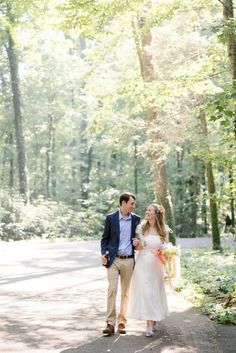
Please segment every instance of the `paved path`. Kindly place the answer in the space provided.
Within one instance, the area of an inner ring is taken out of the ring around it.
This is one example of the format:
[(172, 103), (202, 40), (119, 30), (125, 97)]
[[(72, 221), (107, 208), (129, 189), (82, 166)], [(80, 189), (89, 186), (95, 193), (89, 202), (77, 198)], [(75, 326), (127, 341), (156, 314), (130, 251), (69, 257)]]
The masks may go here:
[[(235, 353), (236, 339), (232, 337), (236, 327), (216, 326), (205, 316), (183, 299), (181, 295), (168, 291), (168, 299), (171, 313), (170, 317), (161, 324), (160, 331), (151, 339), (143, 336), (144, 324), (131, 319), (128, 324), (128, 334), (124, 336), (116, 335), (107, 338), (101, 337), (101, 331), (104, 327), (105, 310), (106, 302), (106, 269), (100, 266), (100, 258), (99, 245), (98, 241), (84, 242), (67, 242), (63, 241), (54, 243), (38, 241), (29, 242), (0, 243), (0, 266), (1, 270), (0, 289), (0, 353), (103, 353), (107, 352), (116, 353), (120, 352), (129, 353), (147, 352), (178, 353)], [(191, 245), (182, 241), (182, 248)]]

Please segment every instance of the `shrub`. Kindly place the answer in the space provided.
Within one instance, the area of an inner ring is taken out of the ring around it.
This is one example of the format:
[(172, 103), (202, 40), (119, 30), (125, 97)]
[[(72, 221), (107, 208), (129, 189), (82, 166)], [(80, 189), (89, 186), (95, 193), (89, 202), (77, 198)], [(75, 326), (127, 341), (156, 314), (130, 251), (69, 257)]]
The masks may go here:
[(196, 249), (184, 252), (181, 257), (182, 266), (182, 280), (177, 290), (182, 291), (184, 295), (196, 305), (200, 306), (204, 312), (208, 314), (211, 319), (223, 324), (236, 324), (236, 270), (234, 249), (229, 250), (224, 255), (216, 251), (209, 251)]

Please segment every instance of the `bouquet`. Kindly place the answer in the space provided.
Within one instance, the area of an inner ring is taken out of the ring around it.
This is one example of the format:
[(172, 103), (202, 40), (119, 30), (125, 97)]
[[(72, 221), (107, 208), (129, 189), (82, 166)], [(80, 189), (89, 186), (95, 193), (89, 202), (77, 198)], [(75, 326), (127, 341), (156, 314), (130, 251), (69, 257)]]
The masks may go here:
[(171, 289), (172, 288), (173, 288), (171, 281), (171, 277), (178, 279), (180, 276), (180, 247), (174, 246), (170, 243), (166, 244), (168, 245), (165, 245), (161, 248), (156, 249), (154, 254), (158, 257), (160, 261), (163, 265), (169, 281)]

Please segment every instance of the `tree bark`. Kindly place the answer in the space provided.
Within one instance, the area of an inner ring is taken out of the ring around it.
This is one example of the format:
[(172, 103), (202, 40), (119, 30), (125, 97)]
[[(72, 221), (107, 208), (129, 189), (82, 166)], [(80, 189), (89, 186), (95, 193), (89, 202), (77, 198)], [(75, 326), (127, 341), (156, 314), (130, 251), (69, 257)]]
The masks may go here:
[(85, 165), (80, 167), (81, 179), (81, 196), (82, 200), (88, 200), (89, 197), (88, 184), (89, 186), (91, 167), (92, 169), (92, 152), (93, 150), (91, 146), (87, 146), (86, 151), (86, 155), (82, 157)]
[[(236, 44), (235, 33), (232, 31), (230, 31), (228, 37), (227, 45), (228, 57), (230, 62), (232, 73), (233, 85), (235, 89), (236, 87)], [(231, 0), (224, 0), (223, 13), (223, 17), (227, 25), (231, 25), (230, 24), (234, 19), (234, 14), (233, 1)]]
[(234, 200), (235, 202), (234, 193), (233, 176), (233, 169), (234, 168), (230, 167), (229, 174), (230, 191), (231, 196), (230, 201), (230, 205), (231, 219), (231, 223), (233, 229), (235, 226), (235, 213)]
[[(235, 92), (236, 90), (236, 45), (235, 32), (232, 30), (229, 32), (227, 44), (227, 48), (228, 56), (231, 68), (232, 76), (233, 91)], [(224, 0), (223, 3), (223, 17), (227, 27), (228, 26), (233, 25), (234, 16), (234, 12), (233, 1), (231, 0)], [(234, 206), (235, 202), (233, 187), (234, 181), (235, 176), (233, 172), (233, 168), (231, 166), (229, 173), (230, 188), (231, 196), (230, 202), (231, 218), (232, 225), (234, 228), (235, 224), (235, 210)], [(234, 135), (236, 141), (236, 111), (235, 109), (234, 116)]]
[(206, 199), (205, 195), (207, 194), (206, 183), (206, 179), (205, 175), (206, 175), (205, 169), (205, 165), (206, 164), (202, 163), (201, 174), (201, 180), (202, 188), (203, 188), (201, 192), (202, 196), (201, 210), (202, 228), (203, 231), (206, 236), (208, 232), (208, 225), (207, 208)]
[(177, 150), (176, 154), (177, 172), (178, 177), (176, 183), (176, 193), (178, 196), (177, 202), (175, 204), (175, 225), (176, 235), (177, 235), (181, 236), (182, 235), (184, 219), (183, 220), (184, 193), (184, 189), (182, 173), (183, 162), (183, 158), (184, 154), (183, 150)]
[(19, 174), (19, 190), (22, 195), (26, 201), (28, 197), (28, 186), (26, 170), (26, 166), (25, 145), (24, 141), (23, 120), (21, 112), (20, 87), (19, 89), (19, 75), (18, 60), (15, 48), (15, 44), (11, 34), (8, 30), (7, 34), (8, 44), (6, 48), (9, 62), (11, 82), (13, 103), (15, 132), (16, 136), (17, 154)]
[(87, 117), (83, 115), (82, 121), (81, 119), (79, 129), (80, 137), (79, 144), (80, 150), (79, 148), (80, 174), (80, 198), (85, 201), (88, 200), (89, 196), (88, 187), (90, 180), (90, 174), (92, 166), (92, 146), (89, 146), (88, 140), (85, 134), (85, 133), (87, 126)]
[(138, 164), (137, 147), (137, 140), (134, 140), (134, 191), (136, 196), (138, 193)]
[[(152, 126), (161, 126), (158, 122), (158, 115), (156, 106), (155, 106), (150, 103), (147, 109), (147, 118), (149, 122), (149, 133), (151, 141), (154, 147), (152, 153), (152, 162), (155, 181), (155, 189), (156, 199), (158, 203), (163, 205), (165, 209), (167, 221), (170, 227), (174, 230), (174, 220), (167, 179), (165, 157), (163, 149), (163, 139), (161, 130), (153, 129)], [(149, 83), (155, 81), (155, 73), (152, 61), (152, 51), (151, 53), (152, 38), (151, 31), (146, 29), (146, 20), (145, 16), (140, 17), (138, 25), (132, 20), (132, 26), (137, 53), (139, 61), (142, 78), (147, 87)], [(170, 240), (175, 244), (175, 237), (172, 234)], [(145, 29), (144, 33), (141, 32)]]
[(191, 235), (192, 237), (196, 237), (197, 235), (197, 211), (198, 209), (196, 200), (197, 194), (197, 185), (198, 181), (197, 174), (195, 173), (193, 174), (192, 174), (189, 180), (190, 186), (190, 208), (191, 226)]
[[(9, 189), (12, 190), (14, 185), (14, 139), (12, 131), (12, 126), (13, 125), (9, 124), (9, 130), (8, 135), (5, 141), (6, 146), (5, 147), (3, 153), (3, 160), (2, 164), (3, 168), (2, 169), (3, 171), (1, 177), (2, 185), (5, 181), (5, 162), (8, 161), (9, 163), (9, 176), (7, 181), (6, 184), (8, 183)], [(2, 92), (4, 99), (3, 98), (4, 115), (8, 116), (10, 111), (11, 111), (11, 103), (9, 99), (9, 96), (7, 92), (7, 83), (4, 77), (4, 73), (1, 73), (1, 80)]]
[(50, 190), (51, 172), (52, 149), (52, 136), (53, 122), (53, 118), (51, 114), (49, 114), (48, 119), (48, 141), (46, 153), (46, 197), (47, 199), (50, 198)]
[(51, 180), (52, 192), (52, 196), (55, 198), (57, 195), (57, 186), (56, 169), (56, 133), (54, 124), (53, 123), (52, 130), (52, 145), (51, 149), (52, 153), (51, 164)]
[[(211, 161), (205, 159), (205, 164), (207, 180), (208, 191), (209, 195), (210, 207), (211, 222), (212, 232), (213, 250), (221, 250), (220, 234), (219, 229), (218, 220), (217, 205), (215, 197), (215, 185), (214, 178), (213, 169)], [(208, 134), (207, 129), (206, 118), (204, 112), (201, 112), (200, 115), (201, 126), (203, 135), (205, 139), (206, 142), (207, 140)], [(206, 143), (206, 149), (210, 150), (209, 149), (207, 142)]]
[(10, 133), (9, 138), (9, 188), (12, 190), (14, 186), (14, 162), (13, 145), (13, 133)]

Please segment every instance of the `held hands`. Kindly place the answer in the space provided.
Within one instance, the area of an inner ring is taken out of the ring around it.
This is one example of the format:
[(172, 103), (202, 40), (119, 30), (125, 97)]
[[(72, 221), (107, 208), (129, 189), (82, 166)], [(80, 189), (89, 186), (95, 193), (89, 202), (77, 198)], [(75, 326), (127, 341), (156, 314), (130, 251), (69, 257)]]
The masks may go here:
[(133, 238), (133, 246), (134, 246), (136, 250), (141, 250), (145, 247), (144, 246), (140, 240), (141, 239), (135, 238)]

